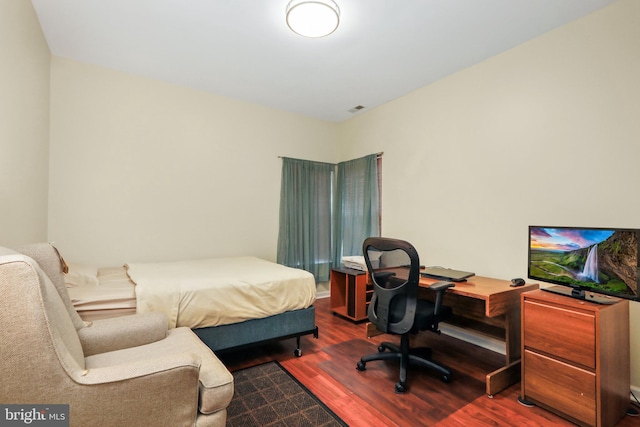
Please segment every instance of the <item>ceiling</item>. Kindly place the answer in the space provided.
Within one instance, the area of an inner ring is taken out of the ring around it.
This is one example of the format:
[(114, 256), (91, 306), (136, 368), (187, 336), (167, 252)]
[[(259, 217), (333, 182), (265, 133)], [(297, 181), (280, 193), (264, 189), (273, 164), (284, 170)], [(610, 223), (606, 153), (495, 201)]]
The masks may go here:
[(288, 0), (32, 0), (52, 54), (308, 116), (339, 123), (355, 115), (348, 111), (359, 105), (366, 111), (479, 62), (614, 2), (610, 0), (337, 0), (341, 11), (340, 26), (332, 35), (318, 39), (304, 38), (288, 30), (284, 15)]

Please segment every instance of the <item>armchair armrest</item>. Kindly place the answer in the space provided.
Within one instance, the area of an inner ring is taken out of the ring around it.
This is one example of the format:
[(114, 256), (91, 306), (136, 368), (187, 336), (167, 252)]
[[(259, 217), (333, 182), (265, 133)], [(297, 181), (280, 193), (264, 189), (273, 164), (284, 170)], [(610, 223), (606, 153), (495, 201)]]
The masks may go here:
[[(89, 385), (93, 385), (108, 384), (123, 381), (130, 381), (159, 374), (167, 374), (176, 376), (175, 381), (186, 372), (190, 372), (195, 373), (194, 387), (197, 389), (197, 384), (199, 380), (199, 372), (201, 364), (200, 358), (192, 353), (187, 352), (178, 354), (162, 355), (157, 357), (138, 360), (132, 362), (122, 363), (109, 362), (102, 366), (88, 366), (83, 370), (76, 370), (70, 372), (71, 376), (78, 384)], [(187, 378), (191, 374), (186, 374)]]
[(88, 323), (77, 332), (79, 336), (85, 357), (96, 354), (144, 345), (164, 339), (167, 335), (168, 325), (168, 318), (164, 313), (152, 312), (98, 320)]
[(71, 415), (79, 425), (145, 425), (195, 426), (198, 413), (199, 383), (200, 358), (189, 352), (184, 353), (165, 355), (136, 360), (132, 362), (122, 363), (112, 360), (98, 366), (90, 366), (85, 370), (78, 369), (70, 372), (72, 380), (79, 386), (66, 389), (63, 400), (70, 403)]

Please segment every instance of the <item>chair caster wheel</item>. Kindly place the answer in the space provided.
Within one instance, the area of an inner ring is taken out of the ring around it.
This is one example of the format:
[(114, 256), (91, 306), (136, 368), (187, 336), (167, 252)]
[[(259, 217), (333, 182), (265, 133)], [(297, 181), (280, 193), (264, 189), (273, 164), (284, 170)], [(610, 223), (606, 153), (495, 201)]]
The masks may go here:
[(294, 350), (294, 355), (297, 357), (301, 357), (302, 353), (302, 350), (298, 348)]
[(356, 368), (358, 371), (362, 371), (366, 370), (366, 363), (361, 361), (360, 360), (357, 364)]
[(445, 383), (449, 383), (451, 380), (451, 376), (450, 374), (446, 374), (442, 376), (442, 381)]
[(395, 392), (398, 393), (403, 393), (406, 391), (406, 387), (403, 383), (399, 382), (395, 384)]
[(378, 348), (378, 352), (382, 353), (383, 352), (385, 351), (385, 347), (381, 345), (379, 345)]

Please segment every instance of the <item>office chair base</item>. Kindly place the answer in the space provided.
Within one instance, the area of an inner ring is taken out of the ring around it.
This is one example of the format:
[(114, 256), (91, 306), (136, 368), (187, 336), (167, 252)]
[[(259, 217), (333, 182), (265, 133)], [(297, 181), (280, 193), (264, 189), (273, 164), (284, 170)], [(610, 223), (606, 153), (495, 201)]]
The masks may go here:
[[(409, 354), (414, 355), (419, 358), (431, 360), (432, 352), (431, 348), (427, 347), (418, 347), (416, 348), (409, 348)], [(403, 353), (400, 347), (392, 343), (388, 342), (382, 342), (378, 347), (378, 352), (382, 353), (386, 350), (390, 350), (391, 353)]]
[[(402, 346), (408, 346), (408, 342), (401, 343), (400, 347), (392, 343), (384, 342), (378, 346), (378, 353), (365, 356), (361, 358), (356, 367), (357, 371), (365, 371), (367, 362), (378, 360), (391, 360), (400, 362), (400, 381), (395, 384), (395, 393), (404, 393), (406, 390), (407, 370), (409, 365), (420, 366), (437, 371), (441, 376), (441, 380), (446, 383), (451, 382), (451, 371), (447, 368), (436, 363), (431, 360), (431, 349), (426, 347), (414, 348), (407, 348), (405, 352), (406, 357), (403, 357)], [(388, 349), (391, 352), (384, 352)]]

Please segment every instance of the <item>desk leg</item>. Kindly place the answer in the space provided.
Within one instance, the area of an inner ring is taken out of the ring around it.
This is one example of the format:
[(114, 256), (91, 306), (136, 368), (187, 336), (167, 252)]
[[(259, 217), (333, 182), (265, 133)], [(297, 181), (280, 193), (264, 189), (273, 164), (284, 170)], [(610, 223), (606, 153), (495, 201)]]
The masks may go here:
[(519, 361), (521, 357), (521, 312), (519, 304), (516, 308), (505, 314), (505, 333), (506, 355), (506, 360), (507, 364), (511, 364), (512, 362)]
[(521, 324), (520, 307), (518, 307), (505, 314), (505, 336), (506, 358), (506, 366), (486, 375), (486, 393), (491, 397), (499, 392), (520, 381), (521, 373), (521, 366), (520, 362), (521, 352)]
[(520, 380), (521, 372), (521, 362), (519, 360), (486, 375), (486, 392), (489, 397), (493, 397), (494, 395), (516, 383)]

